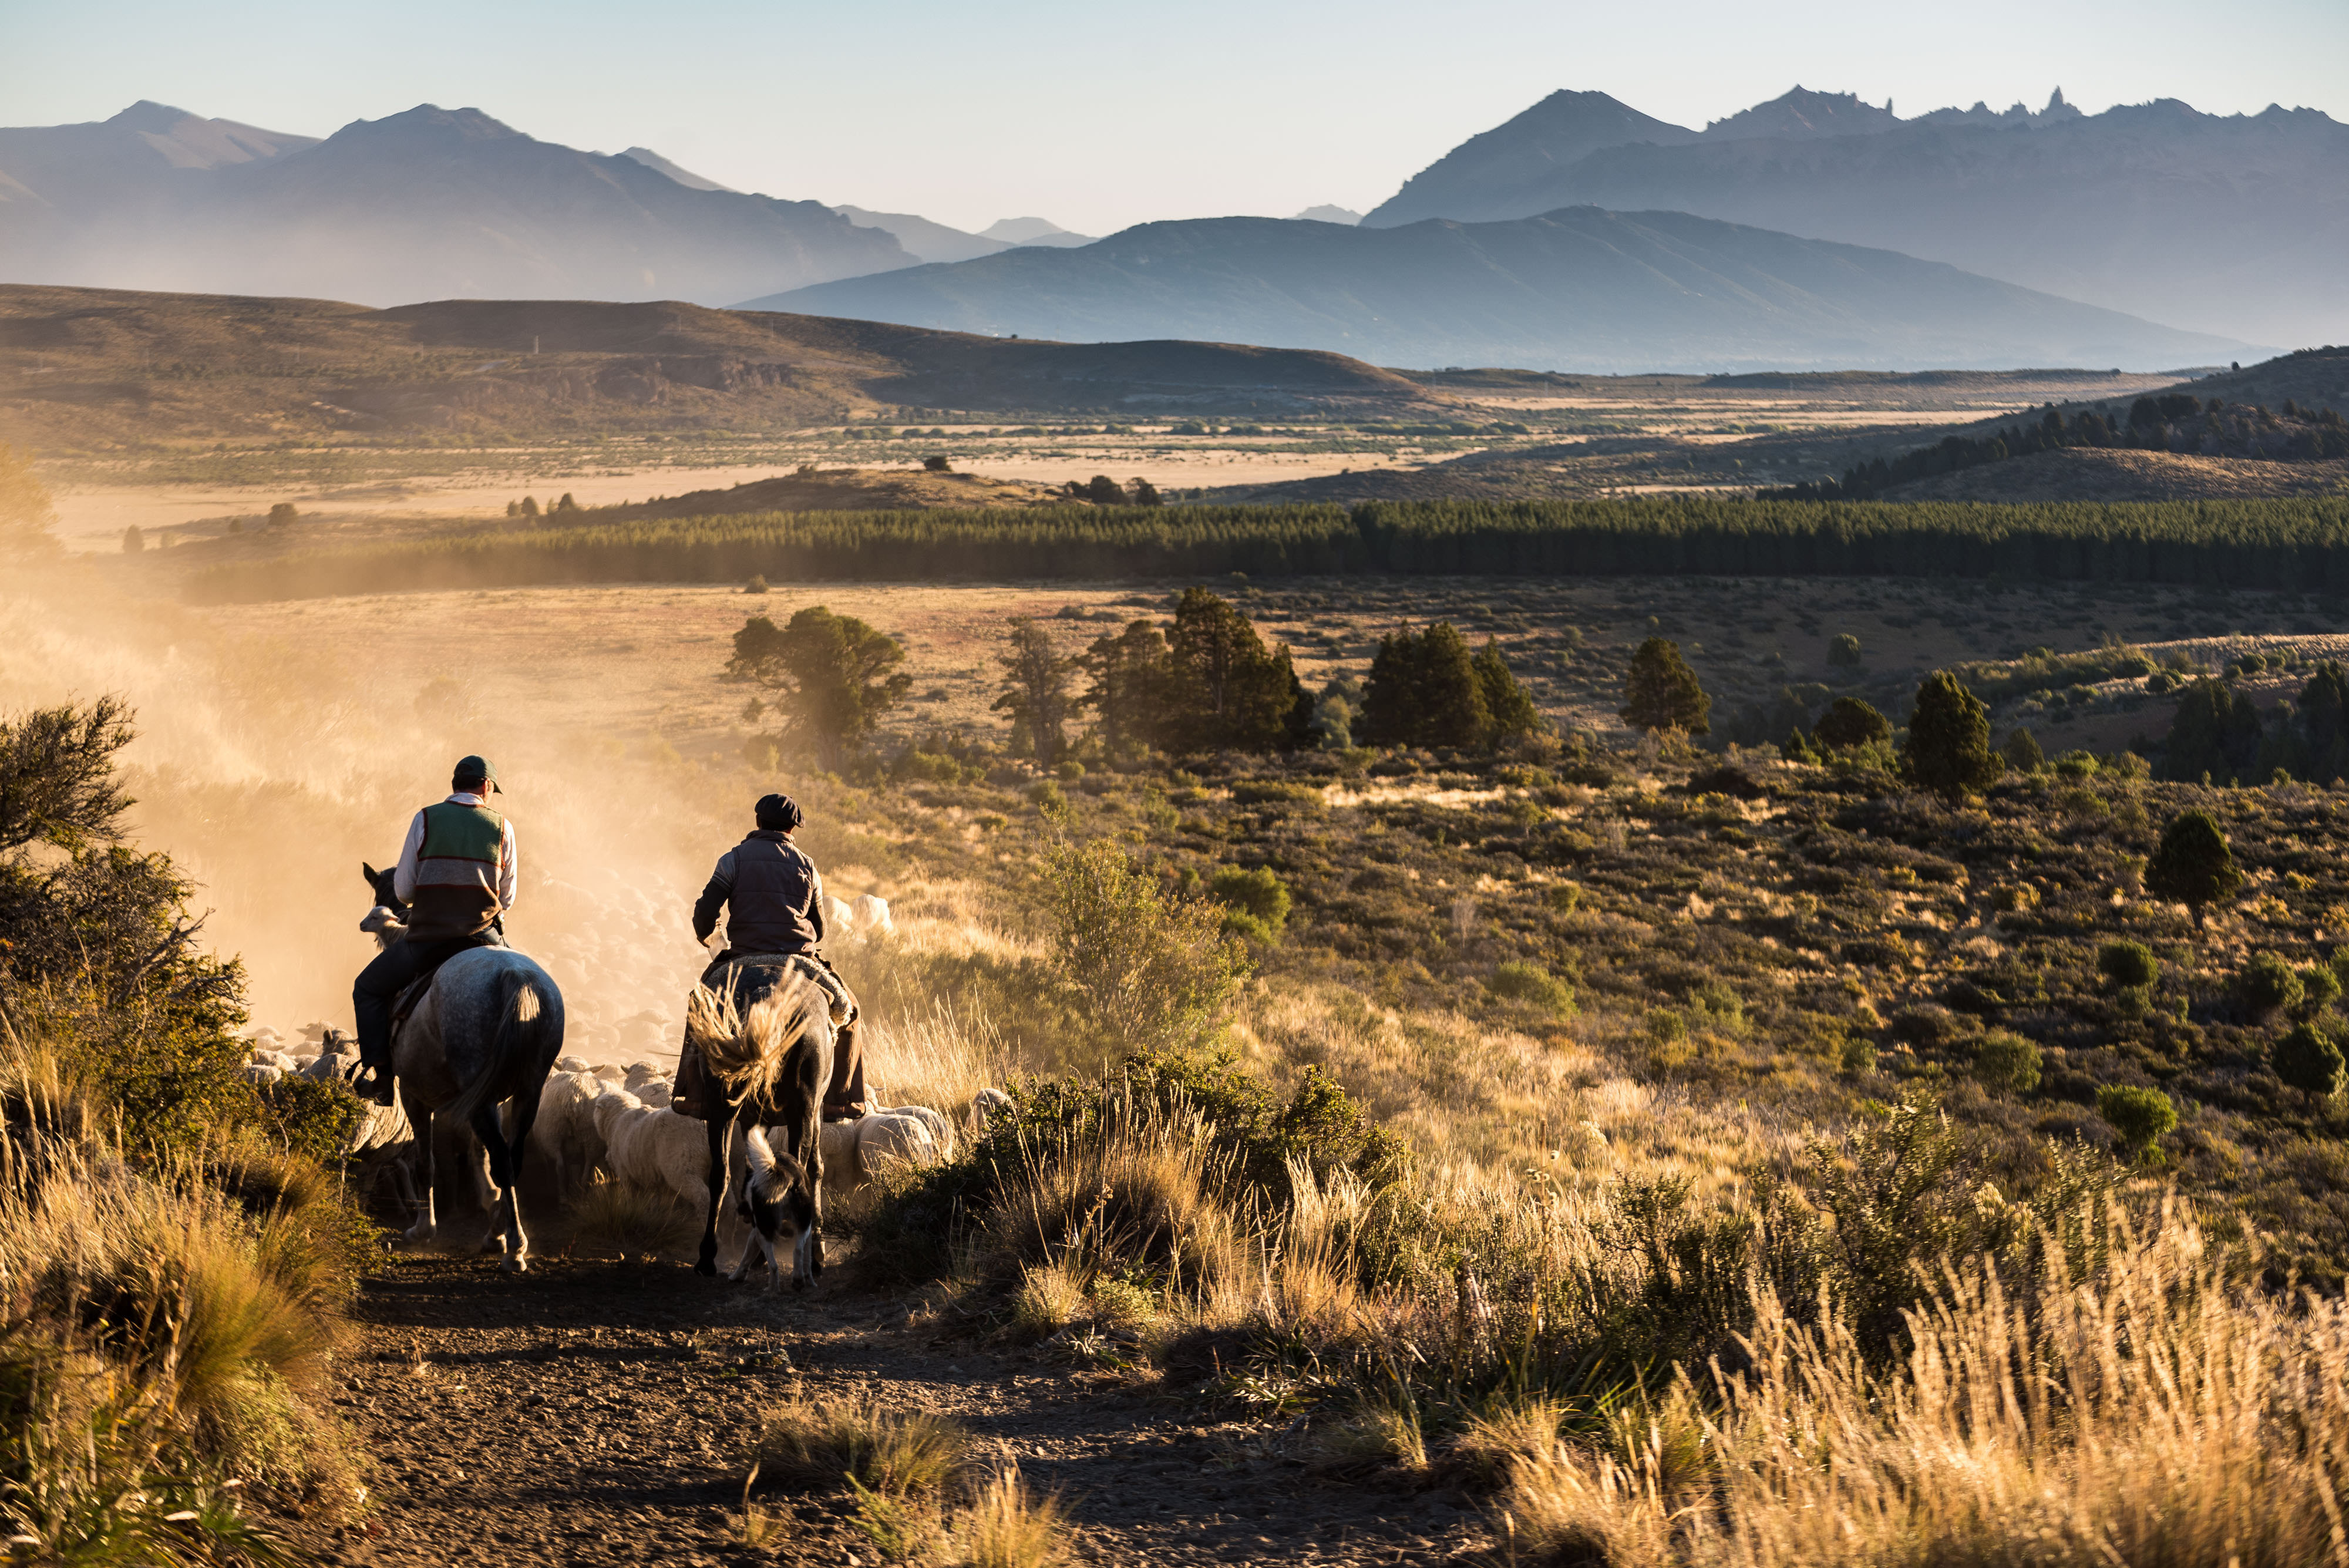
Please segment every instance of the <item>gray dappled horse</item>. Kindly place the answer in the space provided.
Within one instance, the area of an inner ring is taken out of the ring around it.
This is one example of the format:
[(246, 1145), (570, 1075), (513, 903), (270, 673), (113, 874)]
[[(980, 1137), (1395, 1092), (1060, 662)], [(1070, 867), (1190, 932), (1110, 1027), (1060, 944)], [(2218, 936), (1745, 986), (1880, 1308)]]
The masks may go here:
[[(407, 1239), (428, 1241), (438, 1232), (434, 1194), (433, 1116), (441, 1114), (471, 1128), (485, 1150), (492, 1192), (490, 1226), (480, 1250), (504, 1253), (504, 1269), (525, 1270), (528, 1244), (519, 1213), (518, 1179), (522, 1156), (545, 1081), (563, 1045), (564, 1014), (560, 991), (537, 962), (506, 947), (481, 947), (460, 951), (441, 964), (396, 1035), (392, 1064), (401, 1105), (414, 1130), (419, 1200)], [(363, 864), (363, 872), (378, 900), (360, 926), (384, 946), (400, 939), (408, 911), (393, 893), (393, 873)], [(499, 1106), (509, 1106), (502, 1126)]]
[[(717, 1273), (717, 1222), (729, 1174), (729, 1138), (736, 1126), (743, 1128), (746, 1163), (738, 1210), (751, 1230), (731, 1278), (745, 1279), (755, 1255), (763, 1254), (772, 1283), (780, 1285), (782, 1253), (792, 1253), (793, 1288), (805, 1290), (823, 1270), (821, 1107), (833, 1066), (835, 999), (819, 968), (806, 957), (752, 957), (731, 963), (716, 987), (698, 986), (688, 1003), (688, 1036), (701, 1052), (709, 1085), (701, 1112), (709, 1137), (709, 1203), (696, 1271), (707, 1276)], [(784, 1147), (776, 1149), (761, 1128), (781, 1127)]]

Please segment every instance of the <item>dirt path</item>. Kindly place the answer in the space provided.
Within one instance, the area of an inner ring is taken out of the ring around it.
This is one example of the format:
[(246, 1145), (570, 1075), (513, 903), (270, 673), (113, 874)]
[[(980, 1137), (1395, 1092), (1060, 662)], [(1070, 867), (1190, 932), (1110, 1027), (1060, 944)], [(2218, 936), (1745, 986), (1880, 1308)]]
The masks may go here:
[(1356, 1564), (1437, 1562), (1470, 1552), (1485, 1539), (1476, 1514), (1458, 1494), (1326, 1481), (1281, 1454), (1280, 1427), (1237, 1421), (1186, 1395), (1129, 1387), (1032, 1352), (1001, 1352), (967, 1333), (908, 1313), (904, 1300), (827, 1284), (804, 1299), (702, 1280), (674, 1262), (632, 1267), (554, 1260), (518, 1280), (472, 1259), (401, 1257), (367, 1287), (334, 1397), (364, 1453), (372, 1502), (361, 1526), (335, 1528), (311, 1542), (329, 1562), (384, 1565), (878, 1563), (845, 1495), (762, 1490), (762, 1505), (782, 1528), (766, 1547), (743, 1545), (733, 1521), (762, 1410), (799, 1392), (866, 1398), (885, 1407), (941, 1409), (971, 1429), (986, 1455), (1015, 1459), (1032, 1485), (1063, 1495), (1081, 1560), (1106, 1563), (1296, 1563)]

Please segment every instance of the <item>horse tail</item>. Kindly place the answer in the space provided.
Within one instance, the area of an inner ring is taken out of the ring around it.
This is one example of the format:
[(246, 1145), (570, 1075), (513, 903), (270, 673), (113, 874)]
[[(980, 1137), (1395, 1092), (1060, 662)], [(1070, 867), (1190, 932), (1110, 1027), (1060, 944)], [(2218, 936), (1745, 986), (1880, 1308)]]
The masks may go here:
[(440, 1114), (461, 1126), (492, 1100), (497, 1085), (506, 1081), (514, 1065), (554, 1053), (542, 1050), (551, 1012), (539, 982), (528, 973), (510, 970), (500, 976), (501, 1001), (496, 1029), (486, 1062), (481, 1073)]

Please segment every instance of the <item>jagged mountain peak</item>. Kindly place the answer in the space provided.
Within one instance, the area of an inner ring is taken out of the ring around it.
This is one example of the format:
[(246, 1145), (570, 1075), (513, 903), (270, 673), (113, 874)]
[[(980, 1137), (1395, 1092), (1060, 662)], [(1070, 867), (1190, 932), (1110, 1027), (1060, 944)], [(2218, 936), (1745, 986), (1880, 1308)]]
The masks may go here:
[(1889, 102), (1880, 109), (1850, 93), (1822, 93), (1797, 86), (1780, 97), (1707, 125), (1702, 135), (1707, 140), (1799, 139), (1872, 134), (1894, 128), (1899, 123)]

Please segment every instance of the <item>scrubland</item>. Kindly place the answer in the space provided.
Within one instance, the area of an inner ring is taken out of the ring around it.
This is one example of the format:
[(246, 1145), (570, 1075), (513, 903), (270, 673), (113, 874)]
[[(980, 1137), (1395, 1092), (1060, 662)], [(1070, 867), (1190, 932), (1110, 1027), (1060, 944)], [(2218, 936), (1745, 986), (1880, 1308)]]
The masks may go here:
[[(984, 1085), (1009, 1085), (1016, 1107), (947, 1162), (859, 1196), (833, 1216), (851, 1269), (823, 1286), (913, 1317), (968, 1355), (1024, 1357), (1250, 1428), (1262, 1453), (1322, 1489), (1460, 1496), (1480, 1555), (1528, 1563), (2307, 1563), (2341, 1556), (2344, 1111), (2277, 1075), (2276, 1047), (2298, 1025), (2333, 1029), (2333, 958), (2349, 915), (2337, 788), (2161, 782), (2090, 725), (2162, 734), (2171, 704), (2094, 639), (2176, 644), (2195, 666), (2320, 636), (2323, 600), (2139, 587), (1604, 580), (1226, 584), (1316, 687), (1360, 665), (1387, 622), (1448, 618), (1506, 650), (1550, 724), (1497, 751), (1339, 748), (1268, 756), (1116, 754), (1091, 741), (1050, 771), (1015, 754), (987, 710), (1002, 620), (1040, 612), (1066, 650), (1164, 600), (1136, 587), (784, 589), (882, 623), (907, 643), (915, 690), (869, 750), (834, 770), (746, 760), (743, 689), (720, 681), (726, 634), (765, 602), (717, 587), (567, 589), (187, 611), (94, 601), (29, 606), (0, 693), (14, 706), (120, 690), (147, 733), (125, 753), (140, 837), (199, 878), (270, 1018), (326, 1007), (363, 957), (356, 859), (388, 857), (400, 823), (459, 750), (498, 754), (533, 869), (516, 940), (543, 947), (606, 1059), (664, 1049), (695, 962), (681, 912), (759, 791), (790, 788), (835, 888), (890, 898), (897, 929), (837, 949), (869, 1012), (878, 1097), (960, 1111)], [(140, 1400), (134, 1459), (197, 1479), (169, 1497), (235, 1552), (219, 1489), (238, 1479), (306, 1508), (343, 1485), (305, 1424), (349, 1277), (310, 1188), (152, 1156), (123, 1161), (95, 1111), (19, 1196), (23, 1261), (79, 1259), (65, 1295), (26, 1294), (23, 1331)], [(772, 1411), (761, 1481), (712, 1461), (743, 1551), (768, 1550), (792, 1466), (852, 1459), (843, 1505), (885, 1557), (1037, 1562), (1061, 1544), (1046, 1491), (961, 1453), (950, 1430), (857, 1404)], [(1904, 784), (1886, 751), (1786, 762), (1770, 705), (1798, 686), (1876, 695), (1968, 659), (1967, 680), (2057, 759), (1953, 801)], [(177, 1352), (83, 1329), (56, 1300), (150, 1301), (112, 1283), (144, 1255), (229, 1304), (161, 1315), (239, 1325), (204, 1364), (155, 1377)], [(1735, 746), (1638, 738), (1612, 721), (1629, 644), (1659, 630), (1683, 637)], [(2202, 928), (2144, 887), (2162, 826), (2197, 807), (2217, 816), (2248, 881)], [(10, 994), (26, 1081), (47, 1072), (40, 1013)], [(2109, 1089), (2157, 1092), (2174, 1125), (2127, 1118)], [(1865, 665), (1827, 662), (1839, 631), (1858, 633)], [(196, 1220), (158, 1245), (158, 1210)], [(2105, 957), (2137, 942), (2151, 972)]]

